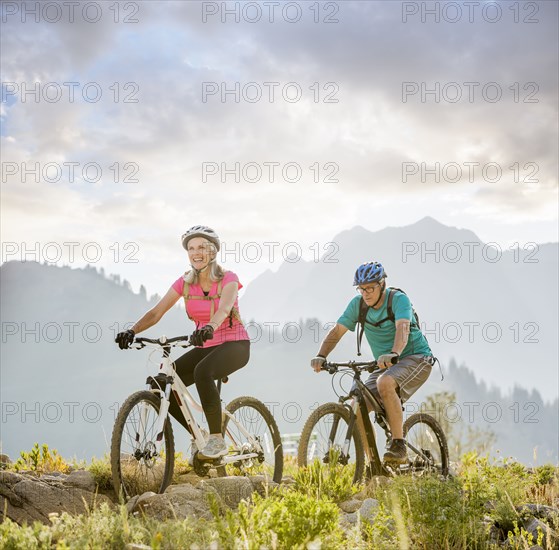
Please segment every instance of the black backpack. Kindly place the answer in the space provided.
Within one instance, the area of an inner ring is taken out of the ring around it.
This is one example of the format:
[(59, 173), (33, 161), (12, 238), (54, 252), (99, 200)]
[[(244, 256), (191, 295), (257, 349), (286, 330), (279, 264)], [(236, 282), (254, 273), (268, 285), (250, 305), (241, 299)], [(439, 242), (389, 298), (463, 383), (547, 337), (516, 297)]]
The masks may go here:
[[(398, 288), (390, 288), (388, 293), (387, 312), (387, 317), (374, 323), (367, 320), (366, 318), (369, 307), (361, 296), (359, 307), (359, 312), (357, 328), (357, 353), (359, 357), (361, 355), (360, 348), (363, 334), (366, 323), (372, 326), (377, 327), (381, 326), (384, 322), (389, 321), (395, 324), (395, 317), (392, 308), (393, 297), (396, 291), (406, 294), (404, 291)], [(419, 318), (415, 310), (412, 305), (413, 318), (411, 325), (419, 328)]]

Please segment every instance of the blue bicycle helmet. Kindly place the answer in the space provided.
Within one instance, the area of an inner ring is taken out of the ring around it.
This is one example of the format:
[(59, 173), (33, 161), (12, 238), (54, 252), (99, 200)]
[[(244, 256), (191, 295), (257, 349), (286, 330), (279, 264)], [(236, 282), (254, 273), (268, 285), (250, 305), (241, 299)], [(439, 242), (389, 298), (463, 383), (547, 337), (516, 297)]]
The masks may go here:
[(382, 265), (378, 262), (369, 262), (363, 264), (358, 267), (355, 273), (354, 279), (353, 286), (381, 281), (383, 279), (387, 276), (385, 271)]

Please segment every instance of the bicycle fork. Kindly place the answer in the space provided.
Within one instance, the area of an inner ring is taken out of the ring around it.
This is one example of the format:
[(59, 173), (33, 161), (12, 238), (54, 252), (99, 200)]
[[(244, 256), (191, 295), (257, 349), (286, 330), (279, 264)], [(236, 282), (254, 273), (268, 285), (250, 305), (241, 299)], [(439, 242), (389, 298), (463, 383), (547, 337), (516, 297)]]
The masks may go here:
[[(344, 441), (337, 460), (340, 464), (347, 465), (349, 461), (349, 451), (353, 432), (355, 428), (356, 420), (356, 415), (359, 405), (358, 401), (353, 397), (351, 404), (348, 406), (350, 410), (350, 417)], [(336, 434), (337, 432), (341, 416), (334, 415), (333, 421), (329, 436), (327, 454), (324, 458), (324, 462), (328, 463), (330, 460), (330, 453), (335, 447)]]
[[(172, 383), (167, 379), (164, 392), (159, 389), (160, 398), (161, 396), (159, 411), (153, 430), (156, 435), (154, 442), (151, 438), (147, 440), (148, 420), (148, 416), (151, 409), (150, 405), (146, 401), (142, 402), (140, 410), (140, 421), (135, 436), (135, 455), (143, 455), (143, 458), (147, 460), (160, 455), (163, 442), (164, 428), (170, 404), (170, 394)], [(153, 390), (149, 383), (145, 389)], [(141, 448), (144, 445), (151, 448)]]

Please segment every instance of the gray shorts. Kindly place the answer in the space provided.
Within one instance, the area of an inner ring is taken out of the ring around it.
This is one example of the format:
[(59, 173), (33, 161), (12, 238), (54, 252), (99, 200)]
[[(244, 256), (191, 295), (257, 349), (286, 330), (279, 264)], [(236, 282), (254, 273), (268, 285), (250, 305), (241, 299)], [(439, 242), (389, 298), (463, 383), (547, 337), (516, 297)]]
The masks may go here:
[[(384, 370), (373, 372), (365, 382), (366, 386), (376, 398), (380, 402), (382, 403), (377, 386), (377, 379), (381, 376), (389, 376), (393, 378), (398, 385), (397, 391), (403, 404), (425, 383), (430, 374), (434, 360), (433, 356), (418, 354), (405, 356), (396, 364)], [(377, 408), (375, 404), (374, 411)]]

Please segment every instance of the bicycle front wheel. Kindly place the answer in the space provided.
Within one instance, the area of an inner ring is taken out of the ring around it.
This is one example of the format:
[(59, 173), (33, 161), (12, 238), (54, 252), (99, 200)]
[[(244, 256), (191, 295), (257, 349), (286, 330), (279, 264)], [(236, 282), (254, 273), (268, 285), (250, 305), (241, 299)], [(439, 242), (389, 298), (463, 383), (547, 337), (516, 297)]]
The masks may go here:
[[(147, 391), (140, 391), (131, 395), (123, 404), (118, 413), (113, 431), (111, 445), (111, 465), (114, 490), (118, 497), (122, 496), (125, 500), (148, 491), (162, 494), (172, 479), (174, 465), (174, 441), (171, 423), (168, 417), (165, 421), (162, 434), (156, 434), (156, 427), (160, 406), (160, 397), (153, 392)], [(157, 452), (156, 445), (158, 435), (161, 440), (161, 448)]]
[(447, 477), (449, 469), (449, 455), (446, 437), (440, 425), (432, 416), (422, 413), (417, 413), (409, 417), (405, 422), (403, 428), (404, 436), (408, 450), (408, 457), (410, 461), (410, 466), (412, 474), (434, 473)]
[(229, 453), (225, 458), (235, 455), (257, 454), (256, 458), (240, 459), (228, 464), (217, 469), (218, 475), (264, 475), (277, 483), (281, 482), (283, 470), (283, 452), (281, 438), (276, 422), (269, 410), (262, 402), (254, 398), (245, 396), (234, 399), (226, 408), (233, 418), (225, 414), (222, 430)]
[(320, 406), (310, 415), (304, 426), (298, 446), (298, 464), (300, 468), (312, 464), (315, 459), (327, 464), (334, 459), (339, 464), (354, 468), (353, 480), (355, 484), (360, 481), (363, 475), (364, 465), (364, 450), (361, 435), (355, 423), (349, 439), (349, 446), (344, 450), (350, 418), (350, 411), (344, 406), (334, 403), (328, 403)]

